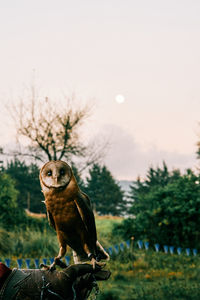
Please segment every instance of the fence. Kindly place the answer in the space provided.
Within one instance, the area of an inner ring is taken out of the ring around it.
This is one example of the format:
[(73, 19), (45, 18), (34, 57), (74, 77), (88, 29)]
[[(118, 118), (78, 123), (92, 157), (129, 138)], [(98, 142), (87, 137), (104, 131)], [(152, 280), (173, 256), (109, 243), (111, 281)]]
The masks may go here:
[[(197, 249), (184, 248), (171, 246), (166, 245), (162, 246), (160, 244), (156, 243), (153, 248), (156, 252), (164, 252), (164, 253), (173, 255), (177, 252), (178, 255), (184, 254), (184, 252), (187, 256), (194, 255), (192, 256), (196, 256), (198, 253)], [(16, 259), (17, 265), (19, 269), (21, 269), (25, 261), (26, 268), (30, 270), (30, 265), (33, 260), (36, 269), (39, 268), (41, 262), (46, 265), (48, 262), (53, 263), (54, 259), (55, 258), (48, 258), (50, 259), (45, 258), (41, 259), (37, 258), (33, 259), (27, 259)], [(130, 249), (131, 245), (131, 240), (127, 240), (115, 245), (105, 249), (109, 254), (111, 256), (114, 254), (118, 254), (126, 249)], [(143, 242), (142, 240), (138, 240), (136, 243), (139, 249), (145, 249), (147, 252), (150, 248), (150, 246), (148, 241)], [(3, 262), (9, 267), (10, 267), (11, 261), (11, 259), (7, 258)], [(65, 261), (67, 265), (67, 267), (70, 263), (70, 256), (65, 256)]]

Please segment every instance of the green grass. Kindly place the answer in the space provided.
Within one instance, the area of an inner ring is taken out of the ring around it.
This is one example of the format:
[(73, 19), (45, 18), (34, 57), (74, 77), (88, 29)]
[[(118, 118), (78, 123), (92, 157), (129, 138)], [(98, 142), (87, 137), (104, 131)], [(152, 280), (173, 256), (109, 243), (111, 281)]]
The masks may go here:
[[(182, 254), (181, 256), (134, 249), (132, 255), (132, 259), (130, 259), (130, 254), (128, 251), (116, 257), (107, 264), (107, 267), (111, 270), (112, 274), (110, 281), (100, 283), (101, 293), (97, 299), (116, 299), (129, 300), (133, 299), (164, 300), (184, 300), (188, 299), (195, 300), (200, 299), (200, 257), (188, 257)], [(127, 260), (125, 263), (124, 261), (127, 254)]]
[[(132, 250), (128, 249), (118, 255), (113, 255), (111, 259), (107, 264), (106, 268), (110, 269), (112, 273), (111, 278), (107, 281), (99, 283), (101, 293), (98, 295), (97, 300), (107, 299), (124, 300), (190, 300), (200, 300), (200, 255), (195, 256), (177, 255), (166, 254), (161, 252), (157, 253), (152, 250), (138, 250), (136, 242)], [(45, 226), (43, 230), (35, 230), (28, 228), (24, 230), (18, 228), (16, 232), (8, 232), (0, 228), (0, 259), (11, 258), (12, 262), (11, 267), (16, 267), (16, 259), (21, 257), (26, 258), (46, 258), (54, 257), (58, 250), (58, 244), (55, 231)], [(112, 246), (123, 241), (119, 236), (113, 236), (112, 231), (114, 224), (121, 222), (121, 219), (112, 218), (97, 218), (96, 222), (98, 234), (98, 238), (102, 243), (104, 247)], [(32, 259), (31, 267), (34, 267)]]
[[(105, 299), (138, 300), (195, 300), (200, 299), (200, 259), (199, 255), (195, 257), (193, 256), (165, 254), (161, 252), (157, 253), (151, 250), (139, 250), (135, 243), (132, 250), (126, 250), (118, 255), (112, 257), (111, 261), (107, 263), (106, 267), (110, 269), (112, 273), (111, 277), (108, 281), (99, 283), (101, 292), (97, 299), (100, 300)], [(105, 247), (121, 242), (121, 238), (118, 236), (112, 236), (112, 231), (114, 224), (121, 222), (121, 220), (111, 219), (100, 220), (100, 219), (96, 221), (99, 234), (99, 239), (105, 242)]]
[[(8, 256), (21, 257), (23, 253), (23, 258), (48, 257), (53, 257), (58, 251), (58, 244), (56, 232), (47, 224), (47, 226), (44, 221), (44, 226), (41, 226), (42, 229), (39, 229), (36, 225), (35, 229), (32, 227), (20, 228), (22, 227), (15, 228), (11, 233), (6, 230), (0, 227), (0, 257), (10, 257)], [(104, 247), (109, 247), (114, 242), (116, 243), (120, 241), (120, 237), (112, 237), (112, 231), (114, 224), (121, 222), (121, 219), (113, 219), (109, 218), (101, 219), (97, 218), (96, 221), (98, 237)]]
[(122, 218), (116, 218), (106, 217), (104, 218), (100, 217), (96, 217), (96, 225), (98, 237), (98, 239), (102, 244), (105, 248), (117, 243), (121, 241), (121, 238), (118, 236), (113, 236), (112, 232), (115, 225), (120, 223), (122, 222)]

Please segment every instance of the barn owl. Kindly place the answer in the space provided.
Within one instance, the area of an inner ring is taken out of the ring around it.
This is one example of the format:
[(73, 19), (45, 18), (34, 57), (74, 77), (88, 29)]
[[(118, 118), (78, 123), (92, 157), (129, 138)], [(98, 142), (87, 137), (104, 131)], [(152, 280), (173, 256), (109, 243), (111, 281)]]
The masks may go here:
[(40, 184), (45, 198), (44, 202), (46, 206), (47, 214), (50, 223), (54, 228), (56, 230), (60, 248), (58, 255), (54, 260), (54, 262), (50, 267), (52, 270), (56, 264), (62, 265), (61, 259), (65, 254), (68, 246), (73, 249), (74, 264), (90, 259), (94, 269), (96, 265), (100, 265), (99, 260), (104, 259), (109, 260), (109, 256), (99, 242), (98, 242), (94, 215), (92, 209), (90, 201), (87, 195), (80, 190), (71, 168), (66, 162), (57, 160), (59, 161), (50, 161), (43, 166), (40, 171)]

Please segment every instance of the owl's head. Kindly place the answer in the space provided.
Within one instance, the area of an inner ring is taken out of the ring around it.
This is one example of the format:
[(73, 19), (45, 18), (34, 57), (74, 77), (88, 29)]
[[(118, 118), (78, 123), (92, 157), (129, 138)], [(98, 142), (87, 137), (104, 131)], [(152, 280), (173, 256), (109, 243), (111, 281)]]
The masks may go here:
[(48, 188), (65, 188), (69, 183), (71, 179), (72, 175), (72, 171), (70, 167), (66, 162), (58, 160), (59, 161), (50, 161), (43, 166), (40, 171), (40, 180), (41, 186), (44, 186)]

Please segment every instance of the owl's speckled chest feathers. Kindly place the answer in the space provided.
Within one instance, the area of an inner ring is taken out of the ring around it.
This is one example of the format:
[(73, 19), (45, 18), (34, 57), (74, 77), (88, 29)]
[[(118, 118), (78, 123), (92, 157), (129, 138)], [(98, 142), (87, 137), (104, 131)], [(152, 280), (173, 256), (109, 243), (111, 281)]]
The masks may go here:
[(77, 185), (75, 183), (71, 182), (65, 189), (62, 189), (52, 188), (47, 191), (44, 192), (45, 199), (45, 203), (47, 211), (51, 213), (55, 222), (56, 229), (60, 230), (64, 230), (73, 228), (72, 226), (78, 223), (82, 224), (82, 220), (75, 203), (79, 189)]

